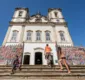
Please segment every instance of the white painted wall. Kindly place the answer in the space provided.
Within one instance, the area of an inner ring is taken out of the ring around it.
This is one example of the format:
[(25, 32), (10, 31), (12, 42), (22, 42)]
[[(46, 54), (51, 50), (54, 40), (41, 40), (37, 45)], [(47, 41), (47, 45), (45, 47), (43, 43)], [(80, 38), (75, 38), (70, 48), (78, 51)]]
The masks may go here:
[[(23, 53), (25, 53), (27, 52), (30, 53), (30, 65), (34, 65), (35, 64), (35, 52), (42, 52), (43, 55), (43, 65), (47, 65), (47, 62), (44, 55), (44, 50), (47, 43), (24, 43), (24, 52)], [(54, 64), (57, 65), (58, 63), (56, 63), (56, 60), (58, 60), (58, 58), (57, 58), (56, 48), (55, 48), (55, 43), (49, 43), (49, 45), (51, 48), (52, 49), (52, 53), (53, 53), (53, 60), (54, 60)], [(36, 49), (36, 48), (42, 48), (42, 50), (41, 49)], [(23, 58), (24, 58), (24, 56), (25, 54), (23, 54)], [(35, 49), (36, 49), (36, 50)], [(23, 59), (24, 60), (24, 59)]]
[(13, 42), (15, 43), (11, 42), (8, 42), (4, 45), (7, 46), (14, 45), (18, 45), (20, 43)]
[[(24, 61), (24, 55), (27, 55), (25, 53), (27, 53), (27, 52), (31, 54), (27, 54), (30, 55), (30, 65), (34, 65), (35, 63), (34, 64), (35, 60), (35, 52), (40, 52), (38, 51), (42, 52), (43, 56), (43, 65), (47, 65), (47, 61), (45, 60), (44, 51), (44, 49), (47, 43), (48, 43), (51, 48), (52, 48), (53, 58), (54, 63), (55, 65), (59, 64), (55, 62), (58, 60), (57, 55), (56, 49), (55, 46), (55, 42), (57, 39), (57, 44), (61, 46), (63, 45), (66, 46), (72, 46), (73, 45), (71, 39), (71, 37), (69, 36), (67, 27), (61, 26), (57, 26), (53, 27), (48, 25), (49, 26), (43, 25), (30, 25), (28, 26), (29, 25), (25, 26), (24, 35), (23, 37), (24, 45), (23, 59)], [(19, 44), (21, 32), (22, 32), (22, 26), (12, 26), (10, 33), (10, 34), (7, 41), (9, 42), (5, 44), (7, 45), (5, 46), (10, 45), (15, 45)], [(10, 42), (10, 41), (12, 34), (13, 30), (15, 30), (19, 31), (18, 38), (17, 37), (17, 42)], [(30, 30), (33, 32), (32, 35), (32, 41), (30, 42), (29, 43), (26, 39), (26, 33), (29, 29)], [(45, 31), (47, 30), (51, 32), (51, 36), (49, 37), (51, 37), (51, 41), (50, 42), (46, 42), (45, 37)], [(39, 30), (43, 33), (42, 34), (41, 36), (42, 40), (38, 42), (36, 40), (36, 31)], [(65, 37), (66, 41), (65, 42), (61, 42), (60, 38), (59, 31), (64, 31), (65, 33)], [(37, 50), (33, 50), (36, 48), (42, 48), (43, 50), (39, 49)]]
[[(57, 41), (57, 44), (63, 46), (73, 46), (73, 43), (70, 35), (69, 34), (67, 27), (63, 26), (56, 26), (55, 29)], [(59, 31), (64, 31), (65, 41), (62, 42), (60, 38)]]
[[(48, 42), (56, 42), (57, 40), (57, 44), (59, 45), (63, 45), (67, 46), (65, 45), (69, 46), (73, 46), (73, 43), (71, 37), (69, 33), (68, 28), (62, 25), (63, 26), (58, 25), (54, 27), (47, 25), (30, 25), (28, 26), (29, 25), (25, 26), (24, 34), (23, 39), (24, 42), (37, 42), (36, 39), (36, 32), (37, 30), (41, 31), (41, 41), (37, 41), (39, 42), (43, 43), (41, 42), (46, 42), (45, 33), (46, 30), (50, 31), (50, 35), (51, 41)], [(12, 44), (13, 43), (14, 45), (14, 42), (10, 42), (12, 36), (12, 32), (15, 30), (20, 31), (18, 32), (17, 41), (15, 42), (19, 43), (20, 39), (20, 37), (22, 30), (22, 26), (12, 26), (11, 29), (9, 36), (7, 40), (8, 44), (7, 42), (8, 45), (9, 43)], [(27, 31), (30, 30), (32, 31), (32, 41), (27, 41), (26, 39), (27, 35)], [(66, 41), (62, 42), (61, 41), (59, 33), (59, 31), (64, 31), (64, 34)]]
[(20, 35), (22, 30), (22, 26), (12, 26), (11, 29), (7, 42), (11, 42), (12, 34), (14, 30), (17, 30), (18, 32), (18, 34), (16, 42), (19, 42), (20, 38)]
[(32, 36), (32, 42), (36, 42), (36, 31), (39, 30), (43, 33), (41, 33), (41, 38), (42, 38), (41, 42), (46, 42), (45, 36), (45, 32), (46, 30), (50, 31), (50, 33), (51, 41), (49, 42), (55, 42), (54, 34), (53, 27), (51, 26), (47, 26), (43, 25), (45, 26), (41, 25), (36, 25), (32, 26), (34, 25), (28, 25), (30, 26), (25, 26), (24, 39), (23, 41), (26, 41), (26, 35), (27, 37), (26, 32), (29, 30), (33, 31)]
[[(64, 46), (72, 46), (73, 44), (67, 28), (67, 27), (62, 26), (64, 25), (60, 26), (58, 25), (54, 27), (47, 25), (49, 26), (45, 25), (30, 25), (28, 26), (29, 25), (25, 26), (24, 35), (23, 37), (24, 45), (23, 59), (24, 61), (24, 56), (26, 52), (27, 54), (27, 52), (31, 54), (29, 54), (30, 56), (30, 65), (34, 65), (35, 63), (34, 64), (35, 56), (35, 52), (37, 52), (33, 49), (37, 48), (41, 48), (44, 49), (46, 44), (48, 43), (52, 49), (53, 57), (55, 66), (56, 64), (57, 66), (56, 60), (58, 60), (57, 55), (56, 49), (55, 46), (55, 41), (57, 41), (57, 45)], [(7, 41), (9, 43), (6, 43), (6, 47), (8, 45), (15, 45), (19, 44), (21, 32), (22, 32), (22, 26), (12, 26), (11, 29), (10, 34)], [(19, 31), (18, 37), (17, 38), (17, 42), (10, 42), (10, 38), (11, 40), (13, 30), (15, 30)], [(26, 39), (26, 35), (27, 37), (26, 32), (29, 30), (33, 31), (32, 32), (32, 41), (30, 42), (29, 43)], [(50, 38), (51, 36), (51, 41), (50, 42), (46, 42), (45, 37), (45, 31), (47, 30), (51, 32), (50, 36), (51, 34)], [(36, 40), (36, 31), (38, 30), (42, 32), (41, 38), (42, 40), (38, 42)], [(60, 38), (59, 31), (64, 31), (65, 35), (65, 37), (66, 41), (62, 42), (61, 42)], [(40, 49), (36, 50), (39, 51), (43, 53), (43, 65), (47, 65), (47, 63), (45, 59), (44, 52), (44, 50), (38, 50)]]

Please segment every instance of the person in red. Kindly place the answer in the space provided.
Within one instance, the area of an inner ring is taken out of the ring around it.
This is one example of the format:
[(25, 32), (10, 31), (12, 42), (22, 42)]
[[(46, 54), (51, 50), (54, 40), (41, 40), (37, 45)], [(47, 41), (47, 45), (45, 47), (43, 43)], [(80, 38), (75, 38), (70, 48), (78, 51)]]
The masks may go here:
[(45, 51), (45, 57), (47, 61), (48, 66), (51, 66), (51, 61), (52, 57), (51, 59), (51, 53), (52, 49), (50, 48), (48, 44), (46, 44)]

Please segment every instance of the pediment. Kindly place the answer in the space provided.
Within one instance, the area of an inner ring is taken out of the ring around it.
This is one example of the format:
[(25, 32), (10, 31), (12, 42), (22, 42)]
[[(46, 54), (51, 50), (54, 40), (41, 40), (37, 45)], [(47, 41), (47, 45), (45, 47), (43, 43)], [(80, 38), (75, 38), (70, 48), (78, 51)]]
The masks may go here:
[(40, 14), (35, 14), (37, 15), (32, 15), (29, 20), (29, 22), (48, 22), (48, 18), (47, 17)]
[(39, 47), (35, 48), (33, 49), (35, 50), (45, 50), (43, 48)]

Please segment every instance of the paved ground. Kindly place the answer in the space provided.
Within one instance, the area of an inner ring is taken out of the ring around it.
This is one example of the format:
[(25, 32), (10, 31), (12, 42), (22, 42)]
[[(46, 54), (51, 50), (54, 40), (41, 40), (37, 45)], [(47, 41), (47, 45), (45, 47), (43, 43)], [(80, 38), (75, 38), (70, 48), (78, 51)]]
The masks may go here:
[(26, 78), (28, 77), (24, 78), (26, 77), (22, 78), (14, 78), (10, 77), (12, 78), (1, 78), (0, 80), (85, 80), (85, 77), (59, 77), (54, 79), (52, 78), (48, 79), (50, 78), (37, 78), (39, 79), (33, 78)]

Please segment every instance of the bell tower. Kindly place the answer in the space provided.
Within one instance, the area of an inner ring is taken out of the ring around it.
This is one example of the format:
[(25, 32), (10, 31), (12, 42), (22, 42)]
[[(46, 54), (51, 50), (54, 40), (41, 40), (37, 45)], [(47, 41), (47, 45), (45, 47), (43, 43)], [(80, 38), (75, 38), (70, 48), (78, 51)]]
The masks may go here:
[(7, 32), (2, 45), (5, 45), (11, 43), (17, 44), (21, 44), (23, 41), (24, 27), (25, 26), (20, 24), (18, 25), (14, 25), (17, 23), (21, 23), (26, 22), (27, 19), (29, 15), (28, 12), (28, 8), (15, 8), (14, 14), (11, 21), (10, 22)]
[(28, 17), (28, 8), (15, 8), (15, 11), (13, 17), (11, 21), (14, 22), (25, 22), (27, 17)]
[(48, 17), (51, 23), (52, 22), (65, 22), (64, 18), (62, 14), (62, 10), (60, 8), (56, 9), (58, 8), (49, 8), (48, 11)]

